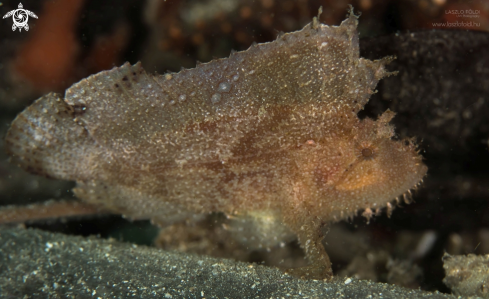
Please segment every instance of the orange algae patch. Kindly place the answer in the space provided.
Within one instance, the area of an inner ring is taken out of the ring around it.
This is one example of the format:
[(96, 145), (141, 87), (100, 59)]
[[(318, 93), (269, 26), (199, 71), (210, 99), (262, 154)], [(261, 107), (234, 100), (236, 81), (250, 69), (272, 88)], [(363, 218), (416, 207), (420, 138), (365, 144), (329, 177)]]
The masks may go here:
[(363, 109), (379, 80), (390, 74), (384, 67), (392, 58), (371, 61), (359, 57), (357, 17), (352, 13), (339, 27), (320, 24), (316, 19), (300, 31), (282, 35), (274, 42), (256, 45), (245, 51), (177, 73), (155, 76), (147, 74), (139, 64), (124, 66), (92, 76), (74, 85), (64, 95), (49, 94), (39, 99), (16, 118), (6, 137), (7, 150), (17, 164), (31, 172), (54, 178), (77, 181), (75, 193), (81, 200), (130, 217), (151, 219), (160, 224), (197, 220), (210, 213), (221, 212), (232, 216), (229, 225), (236, 239), (249, 248), (272, 246), (296, 234), (310, 262), (310, 267), (289, 270), (293, 274), (310, 278), (328, 278), (332, 277), (331, 264), (322, 244), (322, 226), (353, 216), (360, 210), (370, 211), (391, 206), (390, 202), (419, 184), (427, 170), (413, 143), (393, 140), (394, 128), (389, 123), (395, 113), (387, 111), (376, 120), (358, 118), (357, 113)]
[(73, 71), (77, 54), (79, 50), (75, 35), (75, 26), (78, 19), (78, 14), (84, 1), (82, 0), (75, 0), (71, 1), (47, 1), (34, 29), (31, 36), (21, 48), (17, 57), (14, 63), (14, 69), (17, 74), (28, 81), (34, 87), (39, 90), (58, 90), (65, 87), (70, 78), (74, 76)]

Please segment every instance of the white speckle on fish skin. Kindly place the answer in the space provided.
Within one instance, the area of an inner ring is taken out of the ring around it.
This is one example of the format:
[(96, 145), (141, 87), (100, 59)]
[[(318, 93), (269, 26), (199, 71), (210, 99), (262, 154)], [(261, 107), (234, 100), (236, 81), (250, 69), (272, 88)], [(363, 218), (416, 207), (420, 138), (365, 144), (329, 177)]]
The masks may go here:
[(218, 92), (225, 92), (225, 93), (229, 92), (231, 88), (231, 84), (227, 82), (223, 82), (219, 84), (218, 88)]

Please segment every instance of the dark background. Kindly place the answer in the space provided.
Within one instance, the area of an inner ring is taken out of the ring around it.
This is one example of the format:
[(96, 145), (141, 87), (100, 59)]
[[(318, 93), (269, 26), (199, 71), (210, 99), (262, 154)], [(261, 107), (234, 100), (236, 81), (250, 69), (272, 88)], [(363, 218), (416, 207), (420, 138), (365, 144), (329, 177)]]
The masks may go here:
[[(382, 80), (361, 117), (375, 117), (389, 108), (398, 114), (394, 120), (399, 138), (416, 136), (429, 170), (425, 182), (414, 194), (412, 204), (401, 204), (389, 219), (385, 214), (374, 218), (368, 226), (362, 217), (332, 227), (327, 240), (336, 273), (430, 290), (448, 291), (441, 281), (444, 276), (441, 257), (445, 251), (451, 254), (489, 254), (489, 154), (488, 150), (489, 134), (489, 50), (489, 3), (484, 1), (420, 0), (297, 1), (287, 0), (184, 1), (136, 0), (101, 1), (86, 0), (46, 1), (22, 1), (24, 8), (33, 11), (39, 18), (29, 18), (29, 31), (11, 31), (11, 18), (0, 21), (0, 130), (3, 137), (14, 117), (34, 100), (49, 91), (62, 92), (72, 84), (89, 75), (124, 63), (141, 61), (147, 71), (161, 73), (194, 67), (197, 61), (207, 62), (216, 57), (227, 57), (232, 49), (239, 51), (247, 49), (253, 43), (273, 41), (279, 33), (298, 30), (311, 21), (321, 5), (324, 9), (320, 19), (325, 24), (338, 25), (345, 18), (349, 3), (360, 13), (361, 56), (371, 59), (392, 55), (398, 56), (388, 69), (399, 71), (399, 75)], [(8, 158), (2, 149), (0, 153), (0, 205), (23, 205), (54, 199), (72, 199), (72, 182), (54, 181), (30, 175), (8, 163)], [(129, 222), (118, 216), (98, 216), (85, 219), (65, 219), (26, 224), (71, 234), (110, 236), (131, 242), (151, 244), (158, 231), (147, 222)], [(18, 2), (6, 1), (0, 8), (1, 15), (17, 8)], [(353, 238), (359, 249), (350, 254), (340, 254)], [(267, 259), (260, 253), (253, 253), (242, 259), (259, 262)], [(450, 11), (471, 9), (471, 18), (458, 16)], [(457, 26), (446, 30), (441, 24), (459, 22)], [(406, 275), (395, 274), (404, 271)]]

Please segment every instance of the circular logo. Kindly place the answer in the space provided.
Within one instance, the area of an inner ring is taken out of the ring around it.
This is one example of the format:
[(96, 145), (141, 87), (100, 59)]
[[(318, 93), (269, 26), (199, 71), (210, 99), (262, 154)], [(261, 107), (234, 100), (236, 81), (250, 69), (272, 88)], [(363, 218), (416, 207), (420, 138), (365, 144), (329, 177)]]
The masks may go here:
[(13, 21), (16, 26), (21, 28), (25, 26), (27, 24), (28, 20), (28, 15), (26, 11), (22, 9), (18, 9), (14, 12), (13, 17)]

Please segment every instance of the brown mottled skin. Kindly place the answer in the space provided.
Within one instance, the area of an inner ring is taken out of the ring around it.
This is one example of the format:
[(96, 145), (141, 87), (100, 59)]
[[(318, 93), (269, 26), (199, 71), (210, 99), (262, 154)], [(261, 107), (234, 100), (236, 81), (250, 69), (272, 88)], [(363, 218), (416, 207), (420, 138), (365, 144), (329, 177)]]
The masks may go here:
[(239, 241), (248, 247), (271, 246), (296, 234), (312, 266), (290, 271), (303, 277), (328, 278), (332, 275), (330, 261), (321, 243), (323, 225), (355, 215), (360, 210), (369, 211), (379, 209), (417, 185), (428, 171), (412, 142), (391, 140), (395, 129), (388, 123), (395, 114), (388, 110), (376, 120), (358, 120), (357, 113), (365, 106), (379, 79), (389, 74), (383, 67), (390, 59), (371, 61), (359, 58), (357, 26), (357, 17), (352, 14), (338, 27), (319, 24), (316, 20), (300, 31), (282, 35), (274, 42), (256, 45), (245, 51), (177, 73), (158, 76), (148, 75), (139, 64), (124, 66), (89, 77), (68, 89), (64, 96), (49, 94), (39, 99), (16, 118), (6, 138), (7, 149), (14, 162), (31, 172), (59, 179), (76, 180), (75, 194), (82, 200), (134, 218), (148, 218), (159, 224), (198, 219), (209, 213), (220, 212), (233, 216), (230, 225)]

